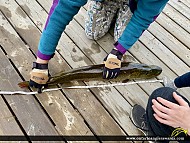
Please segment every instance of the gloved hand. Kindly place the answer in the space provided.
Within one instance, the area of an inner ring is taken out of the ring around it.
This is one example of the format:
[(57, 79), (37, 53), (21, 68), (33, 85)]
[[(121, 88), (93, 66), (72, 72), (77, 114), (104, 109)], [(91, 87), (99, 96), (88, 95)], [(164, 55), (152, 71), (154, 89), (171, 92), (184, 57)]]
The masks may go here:
[(47, 84), (48, 79), (49, 81), (49, 77), (48, 64), (42, 64), (34, 62), (33, 63), (33, 67), (31, 73), (30, 71), (31, 77), (29, 83), (30, 86), (33, 87), (38, 88), (38, 93), (42, 93), (42, 88), (46, 86)]
[(103, 70), (103, 78), (109, 79), (116, 78), (119, 74), (121, 66), (121, 59), (123, 55), (121, 52), (116, 49), (112, 49), (112, 51), (105, 57), (104, 62), (105, 66)]

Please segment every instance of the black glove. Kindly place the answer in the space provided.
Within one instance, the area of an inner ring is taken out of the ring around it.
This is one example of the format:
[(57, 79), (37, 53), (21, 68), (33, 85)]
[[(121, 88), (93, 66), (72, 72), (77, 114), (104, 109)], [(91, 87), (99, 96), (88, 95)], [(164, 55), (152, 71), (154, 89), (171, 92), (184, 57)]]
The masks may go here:
[(111, 49), (113, 50), (110, 52), (111, 53), (107, 55), (104, 60), (105, 67), (103, 69), (103, 78), (109, 79), (116, 78), (119, 74), (121, 66), (121, 59), (123, 55), (121, 52), (115, 49)]
[(33, 66), (32, 70), (30, 74), (31, 74), (31, 77), (29, 82), (29, 86), (32, 87), (38, 88), (38, 93), (42, 93), (42, 88), (46, 86), (47, 86), (47, 82), (49, 79), (49, 75), (48, 64), (42, 64), (34, 62), (33, 61)]

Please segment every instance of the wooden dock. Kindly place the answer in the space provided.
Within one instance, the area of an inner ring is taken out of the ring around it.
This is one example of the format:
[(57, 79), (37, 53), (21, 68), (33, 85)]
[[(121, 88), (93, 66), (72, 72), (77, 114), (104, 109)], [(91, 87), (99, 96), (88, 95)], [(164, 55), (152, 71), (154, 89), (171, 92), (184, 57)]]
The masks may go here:
[[(0, 95), (0, 135), (4, 136), (13, 135), (18, 135), (26, 137), (27, 142), (36, 142), (30, 140), (28, 136), (46, 136), (50, 135), (55, 136), (59, 135), (74, 136), (95, 136), (93, 143), (104, 142), (99, 140), (96, 136), (133, 135), (143, 135), (132, 123), (129, 117), (132, 106), (137, 103), (145, 107), (149, 96), (156, 88), (164, 86), (160, 83), (148, 83), (144, 84), (137, 84), (133, 85), (101, 88), (83, 89), (66, 89), (33, 95)], [(29, 79), (29, 73), (32, 67), (32, 62), (35, 61), (35, 54), (37, 50), (39, 39), (51, 6), (53, 0), (1, 0), (0, 5), (0, 90), (5, 91), (31, 91), (31, 89), (20, 89), (16, 83)], [(156, 79), (161, 79), (166, 76), (172, 79), (189, 71), (190, 61), (190, 0), (170, 0), (163, 11), (157, 19), (126, 54), (124, 58), (128, 61), (159, 65), (164, 70)], [(113, 31), (111, 31), (101, 39), (97, 41), (90, 40), (86, 38), (84, 30), (84, 20), (86, 13), (86, 6), (83, 6), (67, 27), (59, 42), (55, 56), (50, 62), (49, 66), (51, 75), (62, 71), (66, 71), (70, 69), (93, 64), (101, 64), (103, 59), (113, 47)], [(177, 90), (189, 99), (190, 89), (186, 88)], [(73, 85), (88, 85), (88, 82), (78, 82)], [(90, 141), (69, 141), (72, 142), (83, 142), (87, 143)], [(122, 141), (129, 143), (138, 141)], [(121, 141), (112, 141), (116, 143)], [(94, 84), (94, 81), (89, 84)]]

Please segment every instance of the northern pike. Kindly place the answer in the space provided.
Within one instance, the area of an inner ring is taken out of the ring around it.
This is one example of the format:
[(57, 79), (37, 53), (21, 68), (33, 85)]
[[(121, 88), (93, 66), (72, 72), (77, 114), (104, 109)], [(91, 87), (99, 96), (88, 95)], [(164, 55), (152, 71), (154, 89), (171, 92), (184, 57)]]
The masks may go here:
[[(61, 72), (55, 75), (50, 77), (49, 82), (48, 80), (47, 85), (51, 85), (62, 84), (67, 83), (73, 81), (108, 81), (121, 82), (125, 82), (129, 80), (144, 79), (150, 79), (155, 77), (159, 75), (162, 71), (162, 70), (159, 66), (153, 65), (142, 64), (138, 63), (126, 62), (122, 62), (121, 65), (120, 72), (117, 78), (111, 79), (104, 79), (103, 80), (102, 75), (104, 64), (93, 65), (80, 67), (81, 68), (72, 69), (66, 72)], [(29, 81), (25, 81), (18, 84), (21, 88), (30, 86), (29, 85)]]

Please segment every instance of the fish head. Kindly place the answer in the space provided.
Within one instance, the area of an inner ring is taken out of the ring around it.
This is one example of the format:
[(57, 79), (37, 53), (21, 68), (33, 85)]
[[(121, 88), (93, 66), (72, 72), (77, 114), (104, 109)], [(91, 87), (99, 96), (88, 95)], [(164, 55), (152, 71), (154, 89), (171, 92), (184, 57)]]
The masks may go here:
[(154, 65), (150, 65), (142, 64), (141, 72), (140, 73), (139, 77), (147, 79), (153, 78), (161, 74), (162, 70), (159, 66)]
[(150, 65), (139, 63), (122, 63), (121, 73), (120, 71), (121, 77), (120, 75), (118, 76), (122, 78), (121, 79), (127, 80), (128, 78), (128, 80), (139, 79), (148, 79), (153, 78), (159, 75), (162, 71), (162, 69), (158, 66), (154, 65)]

